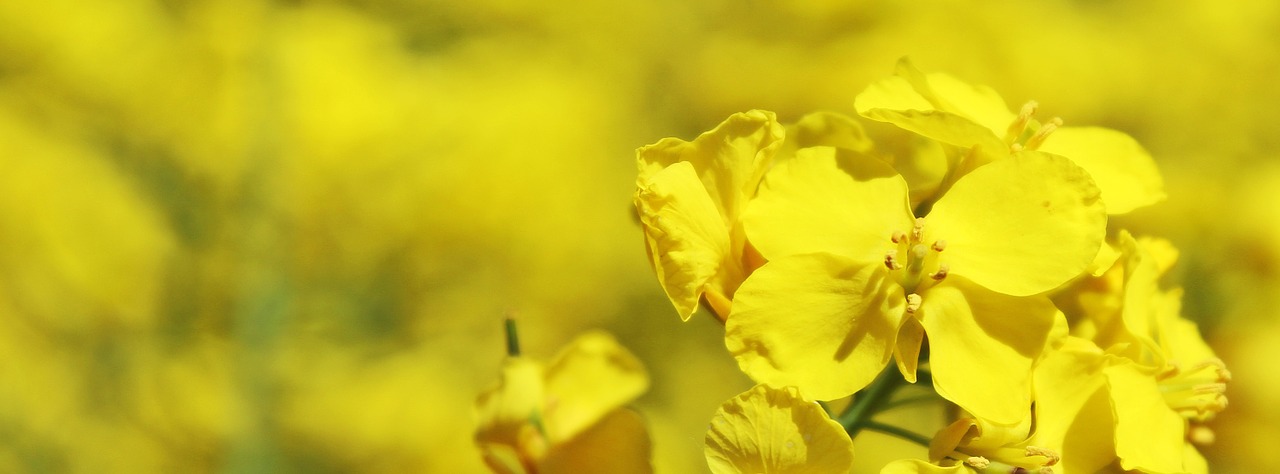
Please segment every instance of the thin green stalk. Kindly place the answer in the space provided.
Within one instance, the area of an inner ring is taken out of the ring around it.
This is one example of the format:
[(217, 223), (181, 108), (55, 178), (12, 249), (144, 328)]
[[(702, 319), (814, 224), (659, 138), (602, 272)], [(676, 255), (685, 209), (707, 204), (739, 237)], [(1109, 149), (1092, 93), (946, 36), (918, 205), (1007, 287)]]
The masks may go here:
[(891, 435), (917, 444), (929, 448), (931, 440), (927, 437), (899, 427), (868, 420), (862, 424), (863, 428), (869, 430)]
[(508, 356), (515, 357), (520, 356), (520, 348), (515, 319), (508, 316), (505, 320), (507, 351)]
[(890, 365), (884, 369), (870, 385), (856, 396), (855, 400), (837, 420), (845, 429), (852, 439), (870, 421), (870, 416), (880, 410), (881, 404), (885, 402), (897, 387), (905, 382), (894, 365)]

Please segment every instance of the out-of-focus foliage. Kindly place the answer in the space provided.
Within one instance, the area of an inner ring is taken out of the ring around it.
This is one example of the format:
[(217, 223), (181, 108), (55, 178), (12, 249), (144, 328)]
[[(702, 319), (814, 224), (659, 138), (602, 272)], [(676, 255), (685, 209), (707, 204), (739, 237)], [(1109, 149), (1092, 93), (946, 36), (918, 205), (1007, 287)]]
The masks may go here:
[[(0, 2), (0, 472), (479, 472), (485, 468), (472, 440), (471, 404), (502, 365), (501, 320), (507, 310), (518, 313), (528, 352), (548, 355), (586, 327), (607, 327), (645, 363), (653, 377), (651, 390), (636, 403), (649, 425), (658, 472), (702, 472), (705, 423), (722, 402), (751, 387), (724, 350), (720, 325), (700, 316), (681, 324), (655, 283), (630, 206), (636, 146), (670, 135), (690, 140), (732, 113), (767, 108), (788, 124), (812, 109), (853, 113), (853, 98), (865, 85), (888, 74), (897, 57), (998, 89), (1011, 105), (1037, 99), (1043, 116), (1123, 130), (1143, 144), (1165, 173), (1166, 202), (1113, 220), (1113, 226), (1169, 238), (1183, 253), (1171, 273), (1185, 284), (1183, 314), (1195, 320), (1234, 373), (1232, 406), (1213, 422), (1218, 442), (1203, 451), (1213, 468), (1237, 473), (1276, 470), (1277, 384), (1272, 374), (1280, 328), (1280, 212), (1273, 194), (1280, 181), (1280, 145), (1271, 104), (1280, 103), (1280, 4), (1268, 0), (1162, 2), (1002, 1), (977, 7), (968, 2), (584, 2), (455, 1), (203, 2), (180, 0), (93, 2), (12, 0)], [(919, 454), (911, 444), (870, 437), (855, 446), (857, 473)]]

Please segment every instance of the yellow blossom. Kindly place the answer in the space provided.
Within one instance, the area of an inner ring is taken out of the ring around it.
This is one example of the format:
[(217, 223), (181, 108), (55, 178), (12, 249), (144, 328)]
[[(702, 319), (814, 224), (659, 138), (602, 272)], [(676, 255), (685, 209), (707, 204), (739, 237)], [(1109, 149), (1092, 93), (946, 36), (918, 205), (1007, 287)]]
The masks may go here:
[(1008, 425), (1021, 419), (1030, 403), (1030, 369), (1043, 346), (1056, 310), (1042, 294), (1077, 276), (1090, 264), (1101, 243), (1105, 217), (1095, 186), (1083, 171), (1063, 158), (1028, 150), (972, 172), (953, 186), (926, 216), (914, 216), (908, 207), (907, 186), (900, 176), (881, 161), (846, 150), (818, 147), (799, 150), (795, 158), (778, 164), (766, 178), (744, 219), (748, 237), (768, 260), (740, 288), (726, 327), (726, 344), (745, 372), (761, 383), (797, 386), (819, 399), (843, 398), (867, 385), (894, 354), (905, 377), (912, 381), (922, 340), (928, 332), (934, 384), (939, 393), (984, 418)]
[(651, 473), (649, 440), (644, 424), (637, 414), (622, 407), (648, 389), (648, 377), (639, 361), (609, 335), (592, 331), (579, 337), (546, 366), (522, 356), (513, 356), (505, 362), (499, 384), (479, 396), (475, 404), (479, 426), (474, 436), (487, 464), (497, 473), (534, 474), (581, 472), (586, 466), (606, 472), (631, 473)]

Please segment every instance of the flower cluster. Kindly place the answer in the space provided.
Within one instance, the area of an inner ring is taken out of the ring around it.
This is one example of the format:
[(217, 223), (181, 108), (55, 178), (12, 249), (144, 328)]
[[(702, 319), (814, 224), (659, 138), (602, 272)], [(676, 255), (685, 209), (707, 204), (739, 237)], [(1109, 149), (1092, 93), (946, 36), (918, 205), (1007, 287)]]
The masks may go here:
[[(904, 459), (885, 466), (882, 472), (1206, 472), (1195, 445), (1213, 440), (1205, 423), (1226, 405), (1227, 370), (1201, 338), (1194, 324), (1180, 315), (1180, 290), (1162, 289), (1159, 282), (1178, 254), (1169, 242), (1108, 227), (1108, 219), (1164, 200), (1162, 179), (1151, 156), (1129, 135), (1105, 128), (1068, 126), (1060, 119), (1039, 120), (1035, 101), (1012, 111), (992, 89), (968, 84), (946, 74), (924, 74), (903, 60), (893, 76), (870, 85), (853, 104), (861, 118), (892, 125), (873, 137), (860, 119), (827, 112), (811, 114), (792, 124), (780, 124), (772, 112), (756, 110), (734, 115), (692, 141), (669, 138), (639, 149), (636, 206), (656, 276), (681, 318), (688, 319), (702, 307), (725, 324), (725, 345), (743, 371), (760, 385), (725, 403), (707, 433), (706, 455), (713, 472), (848, 472), (852, 461), (852, 437), (866, 428), (928, 444), (927, 459)], [(928, 384), (956, 415), (930, 439), (872, 419), (895, 389), (909, 383)], [(854, 397), (843, 412), (818, 403)]]

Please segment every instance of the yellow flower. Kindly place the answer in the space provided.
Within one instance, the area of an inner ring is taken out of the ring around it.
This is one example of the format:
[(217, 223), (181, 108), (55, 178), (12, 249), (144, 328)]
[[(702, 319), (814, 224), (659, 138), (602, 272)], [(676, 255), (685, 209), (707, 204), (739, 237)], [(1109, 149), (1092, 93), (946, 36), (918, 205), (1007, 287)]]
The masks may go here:
[(716, 474), (797, 473), (835, 473), (850, 472), (852, 461), (852, 442), (840, 424), (832, 420), (817, 403), (805, 400), (794, 387), (775, 389), (762, 384), (725, 402), (717, 412), (711, 423), (706, 436), (705, 454), (711, 471)]
[(961, 149), (960, 155), (949, 164), (942, 187), (984, 164), (1004, 159), (1021, 150), (1037, 150), (1067, 157), (1089, 172), (1101, 190), (1109, 214), (1120, 214), (1161, 201), (1165, 198), (1162, 179), (1152, 158), (1134, 139), (1119, 131), (1096, 127), (1063, 127), (1061, 119), (1055, 118), (1044, 124), (1033, 120), (1038, 104), (1029, 101), (1016, 115), (1010, 111), (999, 94), (987, 87), (970, 85), (944, 73), (923, 74), (905, 59), (899, 61), (895, 76), (874, 83), (855, 98), (855, 107), (864, 117), (888, 123)]
[(585, 472), (588, 467), (601, 472), (650, 473), (650, 443), (646, 429), (639, 415), (622, 407), (648, 389), (648, 377), (639, 361), (606, 333), (591, 332), (577, 338), (546, 367), (525, 357), (513, 356), (506, 361), (499, 384), (479, 396), (475, 404), (479, 425), (474, 437), (487, 463), (495, 472), (517, 474)]
[(908, 208), (907, 187), (901, 177), (881, 161), (845, 150), (814, 146), (771, 169), (743, 220), (749, 239), (769, 261), (740, 287), (726, 327), (726, 344), (746, 373), (761, 383), (796, 386), (820, 400), (844, 397), (867, 385), (894, 354), (905, 377), (912, 382), (924, 332), (929, 336), (934, 384), (939, 393), (981, 417), (1003, 424), (1017, 423), (1030, 405), (1030, 368), (1043, 347), (1056, 310), (1042, 294), (1081, 274), (1097, 253), (1107, 220), (1095, 186), (1085, 172), (1061, 157), (1027, 150), (974, 171), (958, 182), (920, 219)]
[(639, 170), (635, 203), (643, 227), (647, 249), (661, 285), (683, 319), (688, 321), (703, 296), (717, 316), (723, 319), (728, 313), (733, 294), (749, 272), (761, 262), (746, 242), (739, 218), (746, 204), (754, 195), (761, 178), (770, 165), (785, 133), (771, 112), (756, 110), (731, 116), (713, 130), (704, 133), (692, 142), (669, 138), (636, 150)]
[(1035, 371), (1037, 425), (1034, 442), (1061, 452), (1063, 472), (1096, 472), (1117, 462), (1122, 469), (1157, 473), (1205, 472), (1204, 460), (1187, 440), (1192, 433), (1183, 418), (1167, 404), (1167, 396), (1157, 373), (1126, 358), (1105, 353), (1091, 342), (1072, 336), (1065, 339), (1053, 350), (1048, 351)]

